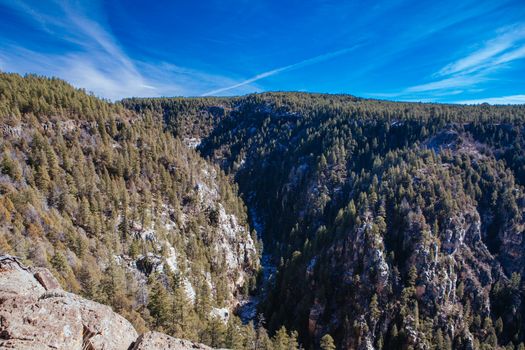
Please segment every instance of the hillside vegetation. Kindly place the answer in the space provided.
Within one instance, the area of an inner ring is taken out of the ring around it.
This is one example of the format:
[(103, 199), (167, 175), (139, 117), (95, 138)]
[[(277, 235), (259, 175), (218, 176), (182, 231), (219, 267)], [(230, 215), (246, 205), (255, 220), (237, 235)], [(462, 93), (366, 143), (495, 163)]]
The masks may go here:
[[(110, 306), (131, 321), (139, 332), (151, 329), (219, 347), (250, 348), (252, 343), (264, 337), (271, 343), (264, 329), (251, 324), (244, 326), (232, 312), (255, 285), (255, 278), (259, 267), (257, 241), (247, 222), (246, 207), (238, 195), (237, 185), (216, 166), (208, 162), (163, 128), (162, 119), (152, 112), (137, 113), (87, 94), (57, 79), (1, 73), (0, 81), (0, 253), (16, 255), (29, 264), (50, 269), (65, 289)], [(280, 337), (288, 341), (289, 334), (283, 329)]]
[(361, 99), (350, 96), (294, 93), (265, 93), (233, 98), (128, 99), (121, 102), (125, 107), (138, 112), (150, 112), (163, 118), (165, 127), (234, 177), (249, 208), (252, 222), (262, 224), (265, 250), (279, 268), (271, 290), (261, 308), (271, 332), (283, 325), (299, 332), (301, 342), (308, 348), (326, 346), (333, 337), (338, 348), (377, 349), (465, 349), (524, 348), (524, 265), (525, 106), (463, 106), (392, 102)]
[[(238, 349), (297, 349), (300, 343), (307, 349), (524, 349), (525, 187), (525, 106), (464, 106), (391, 102), (362, 99), (351, 96), (292, 93), (268, 93), (229, 98), (186, 98), (128, 99), (115, 103), (101, 100), (58, 79), (0, 73), (0, 254), (16, 255), (32, 266), (49, 268), (64, 289), (108, 305), (132, 322), (139, 334), (149, 329), (219, 347)], [(258, 312), (242, 319), (234, 315), (247, 305), (258, 306)]]

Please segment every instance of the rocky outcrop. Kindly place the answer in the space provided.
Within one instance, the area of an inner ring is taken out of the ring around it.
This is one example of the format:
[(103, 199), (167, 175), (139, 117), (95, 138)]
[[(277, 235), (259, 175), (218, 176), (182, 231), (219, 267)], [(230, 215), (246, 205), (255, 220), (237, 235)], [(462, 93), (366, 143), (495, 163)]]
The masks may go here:
[(25, 267), (17, 258), (10, 256), (0, 256), (0, 349), (59, 349), (70, 350), (77, 349), (87, 350), (168, 349), (211, 349), (206, 346), (170, 337), (161, 333), (151, 332), (139, 336), (133, 326), (126, 319), (114, 312), (107, 306), (85, 299), (61, 289), (59, 283), (48, 270), (40, 268), (35, 269)]
[[(256, 244), (244, 217), (235, 212), (221, 197), (220, 173), (212, 166), (202, 162), (202, 168), (194, 174), (196, 182), (181, 207), (177, 210), (172, 205), (163, 204), (158, 213), (150, 213), (157, 218), (154, 223), (144, 226), (139, 222), (133, 222), (130, 230), (136, 239), (152, 247), (152, 251), (134, 257), (124, 254), (114, 256), (115, 263), (126, 268), (137, 282), (138, 285), (146, 286), (148, 277), (154, 272), (166, 280), (166, 272), (178, 274), (184, 283), (187, 297), (191, 302), (195, 302), (195, 290), (198, 286), (199, 281), (206, 280), (212, 298), (219, 288), (224, 288), (224, 304), (211, 305), (214, 309), (226, 307), (228, 312), (220, 314), (227, 317), (219, 317), (226, 321), (238, 305), (243, 294), (243, 288), (256, 273), (259, 264)], [(208, 259), (209, 266), (196, 268), (186, 249), (192, 240), (202, 241), (210, 251)], [(212, 270), (224, 270), (222, 277), (212, 276)], [(178, 243), (174, 243), (174, 236), (179, 236)], [(194, 220), (200, 216), (198, 227)], [(215, 312), (211, 312), (210, 316), (217, 316)]]
[[(441, 348), (474, 349), (478, 348), (517, 347), (523, 340), (523, 278), (525, 267), (525, 211), (523, 157), (525, 147), (523, 110), (511, 112), (484, 106), (470, 108), (415, 104), (387, 104), (383, 101), (357, 100), (347, 96), (342, 97), (271, 93), (226, 100), (194, 100), (190, 108), (182, 100), (166, 99), (123, 102), (139, 111), (151, 109), (161, 111), (169, 128), (188, 139), (199, 139), (198, 151), (234, 176), (251, 212), (258, 212), (258, 220), (251, 216), (255, 229), (259, 221), (266, 227), (262, 236), (266, 254), (272, 253), (280, 262), (277, 278), (266, 298), (265, 317), (275, 326), (280, 322), (297, 327), (306, 348), (317, 348), (324, 333), (333, 336), (337, 347), (345, 349), (402, 348), (424, 349)], [(214, 124), (203, 118), (212, 103), (228, 104), (233, 108), (224, 110), (226, 116)], [(203, 123), (209, 127), (192, 128)]]
[(138, 338), (131, 350), (139, 350), (162, 349), (182, 350), (186, 349), (207, 350), (213, 349), (203, 344), (197, 344), (190, 341), (171, 337), (165, 334), (157, 332), (149, 332), (145, 333)]

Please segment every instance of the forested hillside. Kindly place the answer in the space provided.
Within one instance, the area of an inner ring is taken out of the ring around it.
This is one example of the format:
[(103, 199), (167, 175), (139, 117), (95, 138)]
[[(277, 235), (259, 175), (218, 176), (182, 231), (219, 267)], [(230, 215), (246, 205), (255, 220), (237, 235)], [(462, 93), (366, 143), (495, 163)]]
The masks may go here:
[[(132, 322), (138, 332), (152, 329), (219, 347), (250, 348), (252, 343), (267, 334), (262, 327), (243, 326), (232, 312), (254, 286), (259, 265), (257, 240), (247, 223), (246, 207), (237, 194), (237, 185), (218, 168), (206, 161), (165, 130), (161, 119), (153, 112), (136, 113), (73, 88), (61, 80), (1, 73), (0, 81), (0, 253), (19, 256), (28, 264), (50, 269), (65, 289), (108, 305)], [(283, 329), (280, 337), (288, 342), (288, 333)]]
[(294, 93), (267, 93), (234, 98), (154, 99), (129, 99), (121, 102), (125, 107), (140, 113), (150, 112), (163, 118), (165, 127), (234, 177), (249, 208), (252, 222), (262, 224), (265, 251), (279, 268), (262, 308), (271, 332), (283, 325), (299, 332), (301, 342), (308, 348), (330, 348), (330, 334), (338, 348), (359, 349), (522, 349), (525, 338), (524, 265), (525, 106), (461, 106), (434, 104), (402, 103), (361, 99), (350, 96)]
[[(352, 96), (291, 93), (269, 93), (230, 98), (129, 99), (116, 103), (101, 100), (60, 80), (1, 73), (0, 78), (0, 254), (18, 255), (27, 264), (50, 269), (65, 289), (110, 306), (133, 323), (139, 334), (149, 328), (218, 347), (241, 349), (296, 349), (301, 342), (305, 348), (382, 349), (522, 349), (524, 341), (525, 195), (525, 106), (467, 106), (403, 103), (361, 99)], [(235, 314), (248, 302), (260, 309), (244, 317), (245, 326)]]

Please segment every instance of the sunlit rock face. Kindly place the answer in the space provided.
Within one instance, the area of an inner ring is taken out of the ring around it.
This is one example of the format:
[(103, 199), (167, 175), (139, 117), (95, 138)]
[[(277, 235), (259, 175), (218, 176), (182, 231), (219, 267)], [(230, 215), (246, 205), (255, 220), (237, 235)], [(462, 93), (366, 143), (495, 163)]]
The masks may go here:
[(139, 336), (133, 326), (126, 319), (114, 312), (109, 307), (80, 297), (74, 294), (65, 292), (51, 274), (46, 269), (34, 269), (26, 267), (16, 258), (11, 256), (0, 256), (0, 349), (19, 349), (26, 350), (33, 349), (86, 350), (111, 350), (146, 349), (151, 350), (174, 349), (212, 349), (206, 346), (175, 338), (156, 332), (149, 332)]

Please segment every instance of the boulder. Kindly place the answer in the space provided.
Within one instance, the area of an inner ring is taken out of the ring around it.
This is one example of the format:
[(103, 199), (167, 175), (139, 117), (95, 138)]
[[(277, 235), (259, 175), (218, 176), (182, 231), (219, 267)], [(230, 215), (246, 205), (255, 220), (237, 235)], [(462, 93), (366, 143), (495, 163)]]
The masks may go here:
[(175, 350), (192, 349), (212, 350), (210, 347), (185, 340), (174, 338), (158, 332), (148, 332), (139, 337), (133, 326), (123, 317), (112, 311), (110, 307), (94, 302), (64, 291), (49, 270), (42, 268), (29, 268), (24, 266), (18, 258), (10, 256), (0, 256), (0, 349), (37, 350), (152, 350), (171, 349)]
[(141, 335), (137, 340), (132, 350), (162, 350), (166, 349), (175, 350), (179, 350), (194, 349), (211, 350), (212, 348), (202, 344), (194, 343), (190, 341), (176, 338), (157, 332), (148, 332)]
[(35, 268), (34, 271), (34, 276), (37, 281), (48, 291), (57, 290), (61, 290), (61, 286), (55, 278), (50, 272), (50, 271), (44, 268)]
[(19, 296), (26, 295), (32, 295), (37, 296), (45, 292), (45, 288), (34, 278), (31, 270), (23, 266), (21, 262), (17, 258), (10, 256), (0, 256), (0, 295), (15, 295)]
[(40, 298), (33, 296), (22, 296), (13, 298), (1, 298), (0, 315), (0, 349), (9, 348), (17, 349), (21, 348), (64, 349), (81, 349), (83, 342), (83, 330), (80, 313), (77, 308), (68, 307), (66, 298), (60, 297)]
[(127, 350), (136, 339), (138, 335), (132, 325), (121, 316), (115, 313), (107, 306), (84, 299), (76, 295), (63, 291), (56, 280), (48, 270), (42, 269), (32, 269), (24, 267), (17, 258), (3, 255), (0, 259), (0, 349), (86, 349), (95, 350), (102, 349)]

